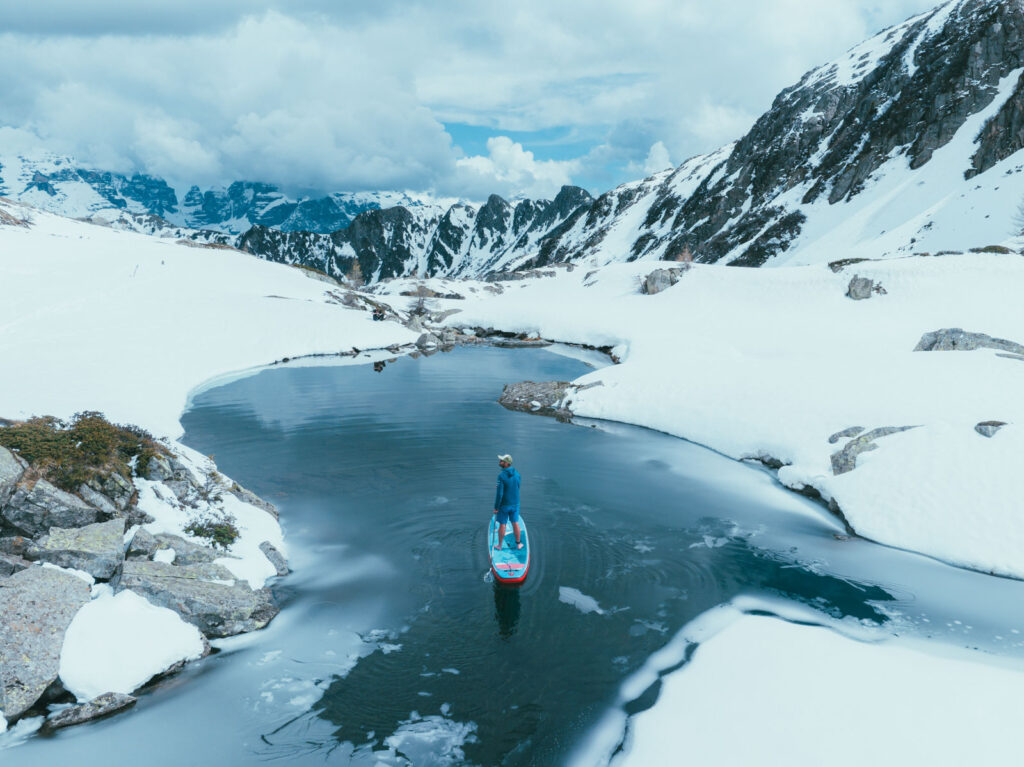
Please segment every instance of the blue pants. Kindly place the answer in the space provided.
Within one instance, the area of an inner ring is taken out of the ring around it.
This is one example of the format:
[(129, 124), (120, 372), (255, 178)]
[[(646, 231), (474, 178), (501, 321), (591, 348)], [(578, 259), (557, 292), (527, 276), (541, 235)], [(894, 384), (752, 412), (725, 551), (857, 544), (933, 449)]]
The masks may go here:
[(497, 519), (498, 525), (504, 525), (509, 522), (518, 523), (519, 519), (519, 508), (514, 508), (510, 509), (498, 509)]

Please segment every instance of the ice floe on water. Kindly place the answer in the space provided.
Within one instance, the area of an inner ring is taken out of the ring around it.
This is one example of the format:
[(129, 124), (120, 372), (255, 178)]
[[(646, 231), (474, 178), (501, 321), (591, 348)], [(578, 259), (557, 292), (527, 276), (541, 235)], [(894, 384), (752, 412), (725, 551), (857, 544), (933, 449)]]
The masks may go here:
[(599, 606), (598, 602), (594, 598), (584, 594), (574, 587), (559, 587), (559, 600), (576, 608), (585, 614), (595, 613), (599, 615), (604, 615), (606, 611)]

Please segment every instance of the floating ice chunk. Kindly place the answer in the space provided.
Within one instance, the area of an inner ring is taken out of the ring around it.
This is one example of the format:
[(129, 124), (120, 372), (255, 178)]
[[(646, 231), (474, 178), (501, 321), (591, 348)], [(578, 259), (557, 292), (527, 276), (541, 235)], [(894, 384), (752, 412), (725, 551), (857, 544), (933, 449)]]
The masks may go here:
[(594, 598), (584, 594), (578, 590), (571, 587), (559, 587), (559, 600), (564, 603), (574, 606), (583, 613), (588, 614), (593, 612), (599, 615), (605, 614), (605, 612)]

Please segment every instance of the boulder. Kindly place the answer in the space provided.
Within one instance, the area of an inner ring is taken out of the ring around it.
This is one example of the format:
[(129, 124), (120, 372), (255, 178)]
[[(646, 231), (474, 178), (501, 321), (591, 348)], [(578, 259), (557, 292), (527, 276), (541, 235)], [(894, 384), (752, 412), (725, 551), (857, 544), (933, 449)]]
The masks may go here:
[(113, 692), (108, 692), (84, 703), (60, 710), (47, 718), (42, 727), (42, 732), (49, 732), (101, 718), (123, 710), (134, 705), (137, 700), (134, 696)]
[(34, 706), (58, 677), (60, 655), (66, 630), (77, 611), (90, 600), (90, 585), (78, 577), (52, 568), (30, 567), (0, 581), (0, 695), (3, 701), (4, 716), (12, 722)]
[(648, 295), (656, 294), (665, 290), (676, 284), (684, 273), (691, 267), (687, 266), (679, 266), (677, 267), (664, 268), (654, 270), (642, 279), (641, 288), (641, 292)]
[(85, 571), (98, 580), (110, 580), (124, 561), (124, 519), (117, 518), (106, 522), (92, 524), (77, 528), (66, 529), (57, 527), (51, 528), (49, 534), (39, 539), (36, 546), (29, 552), (31, 558), (61, 566)]
[(102, 494), (112, 501), (119, 510), (126, 510), (135, 494), (135, 488), (133, 483), (116, 472), (112, 472), (106, 476), (94, 478), (89, 481), (88, 486), (97, 492)]
[(276, 507), (271, 503), (261, 498), (247, 489), (235, 483), (229, 491), (233, 495), (240, 500), (263, 510), (269, 514), (275, 519), (279, 519), (279, 513)]
[(198, 627), (203, 634), (211, 638), (228, 636), (264, 628), (279, 610), (273, 603), (268, 589), (251, 590), (245, 581), (238, 581), (225, 567), (211, 563), (182, 566), (142, 560), (130, 560), (125, 562), (118, 590), (130, 589), (143, 596), (153, 604), (174, 610), (186, 621)]
[(9, 524), (30, 537), (36, 537), (49, 531), (51, 527), (71, 528), (84, 526), (96, 522), (100, 513), (79, 498), (56, 487), (45, 480), (40, 479), (28, 487), (23, 483), (18, 486), (6, 506), (0, 509), (0, 516)]
[(136, 529), (136, 531), (129, 544), (126, 554), (126, 559), (151, 559), (157, 549), (158, 545), (155, 537), (143, 528)]
[(192, 543), (181, 537), (168, 534), (157, 534), (154, 538), (155, 548), (153, 553), (166, 549), (173, 549), (175, 553), (173, 564), (177, 566), (184, 566), (196, 564), (212, 563), (219, 558), (225, 558), (224, 554), (212, 548)]
[(862, 278), (855, 274), (848, 284), (846, 296), (854, 300), (862, 300), (871, 298), (875, 286), (874, 281), (868, 278)]
[(845, 445), (843, 449), (831, 455), (831, 464), (834, 475), (840, 475), (853, 470), (856, 466), (857, 456), (861, 453), (875, 450), (878, 446), (874, 443), (875, 439), (911, 429), (917, 426), (902, 426), (900, 427), (879, 427), (852, 439)]
[(1006, 422), (992, 420), (980, 422), (974, 426), (976, 432), (985, 437), (991, 438), (1004, 426), (1006, 425)]
[(86, 484), (81, 484), (79, 488), (78, 492), (82, 499), (108, 516), (117, 516), (120, 511), (116, 505), (110, 498), (95, 490)]
[(22, 459), (0, 445), (0, 508), (9, 501), (15, 490), (18, 482), (24, 474), (25, 464)]
[(439, 339), (433, 333), (427, 332), (423, 332), (418, 338), (415, 343), (416, 346), (421, 349), (429, 347), (435, 347), (439, 345)]
[(22, 536), (6, 536), (0, 538), (0, 552), (13, 555), (20, 557), (24, 556), (29, 548), (33, 545), (33, 541), (29, 538)]
[(146, 467), (145, 478), (152, 481), (162, 481), (174, 477), (174, 471), (166, 457), (158, 454), (150, 458)]
[(404, 327), (415, 332), (423, 333), (424, 329), (421, 319), (415, 315), (410, 315), (407, 321), (403, 323)]
[(0, 578), (4, 578), (31, 566), (31, 562), (17, 555), (4, 553), (0, 553)]
[(914, 351), (970, 351), (982, 348), (989, 348), (1016, 355), (1024, 355), (1024, 345), (1003, 339), (994, 338), (986, 334), (974, 332), (967, 332), (960, 328), (947, 328), (923, 334)]
[(275, 568), (278, 576), (286, 576), (290, 571), (286, 560), (279, 550), (278, 550), (268, 541), (263, 541), (259, 547), (264, 554)]
[(503, 406), (510, 410), (526, 412), (543, 415), (567, 418), (571, 415), (568, 410), (561, 405), (562, 401), (572, 385), (568, 382), (560, 381), (538, 382), (526, 381), (505, 385), (498, 401)]

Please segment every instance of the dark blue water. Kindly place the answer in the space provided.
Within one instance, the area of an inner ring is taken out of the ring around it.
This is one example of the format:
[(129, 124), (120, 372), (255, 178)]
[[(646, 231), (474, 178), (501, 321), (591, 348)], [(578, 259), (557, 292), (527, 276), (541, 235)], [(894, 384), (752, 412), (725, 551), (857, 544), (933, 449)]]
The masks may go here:
[[(108, 738), (116, 738), (121, 757), (155, 764), (264, 762), (390, 764), (560, 764), (614, 700), (622, 682), (689, 620), (737, 595), (781, 597), (811, 606), (826, 621), (845, 617), (876, 625), (922, 626), (960, 643), (934, 611), (964, 616), (981, 604), (966, 640), (984, 643), (1022, 616), (998, 607), (1020, 588), (867, 543), (835, 539), (839, 526), (820, 508), (777, 487), (770, 476), (688, 443), (644, 430), (600, 424), (571, 425), (505, 410), (495, 403), (504, 382), (573, 378), (589, 370), (583, 363), (539, 350), (475, 348), (418, 359), (402, 358), (375, 372), (371, 366), (280, 367), (203, 393), (183, 418), (187, 444), (215, 457), (221, 471), (279, 505), (294, 572), (275, 587), (284, 611), (266, 632), (221, 643), (221, 652), (145, 694), (135, 712), (4, 752), (5, 764), (74, 756), (78, 763), (99, 762)], [(523, 477), (523, 514), (530, 526), (534, 560), (527, 583), (520, 589), (500, 588), (489, 578), (486, 539), (499, 453), (511, 452)], [(654, 691), (629, 705), (636, 711), (654, 702)]]

